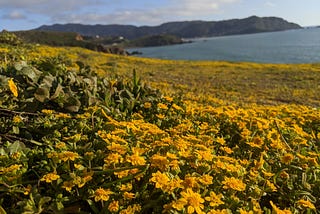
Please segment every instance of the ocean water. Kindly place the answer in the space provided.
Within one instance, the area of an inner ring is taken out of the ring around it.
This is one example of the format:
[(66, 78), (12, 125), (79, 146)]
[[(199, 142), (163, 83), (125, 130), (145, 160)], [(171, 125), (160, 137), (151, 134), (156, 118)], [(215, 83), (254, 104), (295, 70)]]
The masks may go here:
[(138, 51), (143, 53), (140, 57), (181, 60), (208, 60), (231, 61), (259, 62), (262, 63), (320, 63), (320, 28), (307, 28), (305, 29), (293, 30), (277, 32), (263, 33), (243, 35), (204, 38), (192, 39), (193, 42), (180, 45), (163, 46), (159, 47), (137, 48), (129, 49), (129, 52), (134, 51)]

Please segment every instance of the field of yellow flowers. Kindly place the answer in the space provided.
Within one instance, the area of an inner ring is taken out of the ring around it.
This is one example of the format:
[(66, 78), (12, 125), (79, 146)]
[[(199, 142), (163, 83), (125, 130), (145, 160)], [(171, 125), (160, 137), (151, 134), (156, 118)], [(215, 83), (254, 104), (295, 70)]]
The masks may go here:
[(3, 46), (0, 50), (1, 63), (0, 78), (0, 213), (170, 213), (207, 214), (226, 213), (252, 214), (261, 213), (320, 213), (320, 168), (319, 164), (320, 126), (320, 64), (285, 65), (223, 62), (172, 61), (118, 56), (99, 53), (77, 48), (56, 48), (40, 46), (15, 47)]

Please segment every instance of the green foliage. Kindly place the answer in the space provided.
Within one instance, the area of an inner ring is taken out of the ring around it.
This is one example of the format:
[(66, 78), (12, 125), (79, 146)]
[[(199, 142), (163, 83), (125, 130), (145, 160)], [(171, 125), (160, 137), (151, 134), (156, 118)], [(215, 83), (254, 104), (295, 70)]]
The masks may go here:
[(21, 39), (17, 37), (14, 33), (11, 33), (5, 30), (4, 29), (1, 33), (0, 31), (0, 43), (2, 43), (10, 45), (18, 45), (22, 43)]
[(66, 64), (69, 63), (61, 57), (53, 57), (44, 59), (36, 62), (28, 63), (24, 61), (16, 62), (4, 69), (0, 73), (0, 77), (1, 83), (5, 85), (7, 81), (11, 78), (17, 81), (16, 83), (19, 89), (19, 98), (14, 101), (10, 99), (10, 94), (5, 94), (3, 98), (3, 103), (8, 105), (18, 105), (22, 111), (35, 112), (44, 109), (56, 109), (61, 111), (76, 112), (81, 111), (90, 106), (99, 104), (103, 104), (112, 109), (117, 109), (122, 112), (131, 114), (136, 111), (141, 104), (149, 97), (160, 97), (160, 93), (143, 84), (137, 78), (134, 73), (133, 82), (110, 80), (106, 78), (99, 78), (91, 71), (90, 67), (84, 66), (82, 62), (78, 62), (79, 70), (67, 70)]
[(183, 41), (180, 37), (172, 35), (154, 35), (150, 36), (147, 36), (136, 39), (129, 42), (128, 46), (141, 47), (158, 46), (169, 45), (178, 44), (182, 44), (183, 42)]

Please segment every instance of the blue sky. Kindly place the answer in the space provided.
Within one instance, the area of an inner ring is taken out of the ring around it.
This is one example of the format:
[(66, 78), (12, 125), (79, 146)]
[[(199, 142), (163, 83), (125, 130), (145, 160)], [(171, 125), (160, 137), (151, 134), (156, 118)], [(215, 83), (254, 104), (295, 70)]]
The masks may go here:
[(303, 26), (307, 26), (320, 25), (320, 0), (141, 0), (137, 1), (133, 0), (0, 0), (0, 30), (4, 29), (9, 30), (23, 30), (32, 29), (44, 25), (48, 25), (56, 23), (108, 24), (131, 24), (139, 26), (144, 25), (158, 25), (162, 23), (171, 21), (202, 20), (215, 21), (236, 18), (244, 18), (252, 15), (263, 16), (274, 16), (281, 17), (291, 22), (297, 23)]

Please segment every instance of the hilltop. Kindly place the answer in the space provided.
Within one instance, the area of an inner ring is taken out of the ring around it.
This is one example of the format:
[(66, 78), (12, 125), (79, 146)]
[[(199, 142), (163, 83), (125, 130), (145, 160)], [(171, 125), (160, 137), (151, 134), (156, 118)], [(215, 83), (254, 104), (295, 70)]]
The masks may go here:
[(162, 24), (158, 26), (139, 26), (141, 27), (130, 25), (94, 25), (72, 24), (64, 24), (44, 25), (34, 30), (58, 31), (67, 32), (74, 32), (88, 36), (121, 36), (130, 39), (134, 39), (149, 35), (169, 34), (184, 38), (206, 37), (215, 36), (256, 33), (278, 31), (302, 28), (297, 24), (291, 23), (281, 18), (275, 17), (262, 17), (253, 16), (243, 19), (234, 19), (219, 21), (192, 21), (170, 22)]

